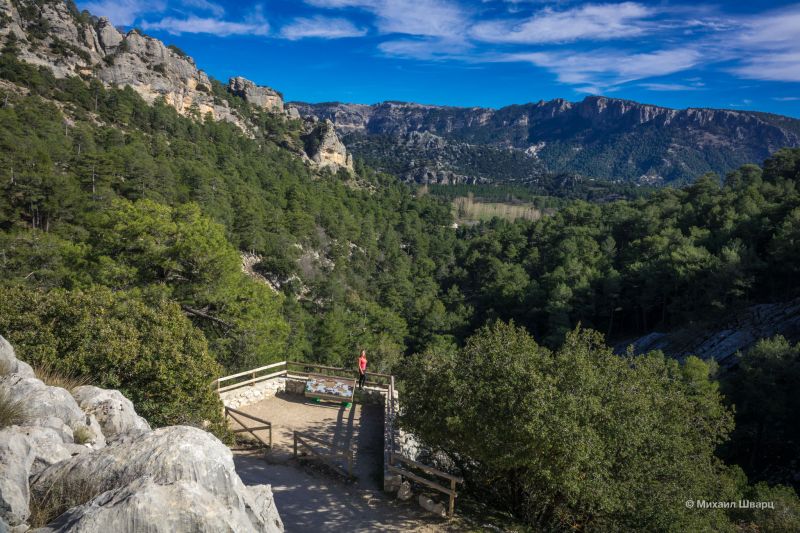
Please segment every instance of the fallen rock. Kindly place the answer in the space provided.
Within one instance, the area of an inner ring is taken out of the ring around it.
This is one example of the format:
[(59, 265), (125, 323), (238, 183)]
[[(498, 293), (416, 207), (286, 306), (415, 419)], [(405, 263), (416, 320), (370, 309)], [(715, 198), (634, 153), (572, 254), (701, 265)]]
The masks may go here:
[(432, 499), (427, 497), (421, 494), (418, 499), (419, 505), (426, 510), (438, 516), (445, 517), (446, 515), (446, 511), (443, 504), (434, 502)]
[(411, 499), (414, 493), (411, 491), (411, 487), (408, 481), (403, 481), (400, 485), (397, 494), (398, 499), (403, 501), (407, 501)]
[[(105, 448), (73, 457), (51, 466), (31, 478), (31, 491), (37, 499), (55, 487), (63, 488), (59, 492), (69, 493), (71, 488), (91, 483), (96, 498), (105, 492), (123, 489), (140, 478), (148, 478), (154, 485), (169, 485), (184, 481), (202, 487), (218, 502), (214, 509), (225, 509), (225, 513), (248, 516), (251, 527), (236, 531), (283, 531), (282, 524), (270, 496), (272, 492), (246, 487), (235, 472), (231, 451), (214, 436), (199, 429), (185, 426), (173, 426), (155, 430)], [(156, 507), (147, 511), (157, 517), (168, 512), (166, 508)], [(144, 485), (131, 485), (146, 490), (146, 494), (157, 494), (157, 490)], [(103, 505), (114, 505), (125, 500), (111, 497)], [(193, 507), (197, 504), (191, 499), (183, 500), (182, 507)], [(185, 484), (174, 496), (186, 495), (189, 488)], [(123, 507), (119, 512), (135, 513), (133, 507)]]
[(78, 387), (71, 392), (73, 396), (82, 410), (88, 414), (94, 415), (99, 423), (106, 438), (130, 431), (150, 431), (150, 427), (146, 420), (136, 413), (133, 403), (116, 390), (103, 389), (94, 386), (87, 385)]
[(29, 507), (30, 495), (29, 491), (28, 480), (35, 455), (33, 449), (25, 436), (19, 433), (18, 428), (13, 427), (0, 430), (0, 519), (10, 526), (15, 526), (25, 523), (30, 514)]

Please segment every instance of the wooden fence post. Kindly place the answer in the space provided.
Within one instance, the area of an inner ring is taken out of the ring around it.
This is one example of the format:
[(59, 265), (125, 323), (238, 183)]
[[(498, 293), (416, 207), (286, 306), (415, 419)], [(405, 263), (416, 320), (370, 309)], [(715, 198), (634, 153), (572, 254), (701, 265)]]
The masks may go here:
[(448, 514), (451, 519), (454, 514), (455, 497), (456, 491), (456, 480), (450, 480), (450, 485), (451, 493), (449, 496), (449, 505)]

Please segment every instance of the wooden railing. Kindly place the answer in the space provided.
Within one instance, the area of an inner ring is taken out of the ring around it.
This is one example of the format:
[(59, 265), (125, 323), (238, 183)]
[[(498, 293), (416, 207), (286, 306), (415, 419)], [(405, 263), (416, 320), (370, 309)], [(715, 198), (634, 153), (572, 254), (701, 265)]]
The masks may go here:
[[(349, 478), (353, 478), (354, 449), (352, 445), (349, 447), (343, 447), (336, 445), (329, 441), (302, 432), (294, 431), (294, 445), (293, 449), (295, 458), (299, 458), (298, 451), (298, 445), (302, 446), (312, 454), (312, 456), (319, 458), (331, 467)], [(326, 447), (332, 450), (328, 453), (321, 452), (308, 442), (313, 442)], [(336, 462), (337, 459), (343, 459), (346, 464), (346, 469)]]
[[(456, 484), (463, 483), (463, 479), (423, 464), (404, 457), (398, 454), (392, 453), (388, 469), (392, 472), (434, 489), (449, 496), (448, 516), (452, 517), (454, 513), (455, 499), (457, 497)], [(396, 463), (401, 463), (449, 481), (449, 488), (441, 485), (439, 483), (413, 473), (406, 469), (396, 466)]]
[[(273, 441), (272, 432), (272, 424), (269, 422), (244, 412), (225, 406), (225, 415), (228, 416), (237, 422), (242, 428), (233, 430), (233, 433), (242, 433), (247, 432), (260, 442), (271, 449)], [(238, 417), (240, 416), (255, 421), (262, 424), (262, 426), (249, 426)], [(267, 429), (269, 433), (268, 442), (265, 441), (254, 432)]]
[[(355, 376), (355, 368), (350, 369), (316, 364), (291, 361), (281, 361), (250, 370), (219, 378), (213, 382), (217, 392), (220, 393), (275, 378), (282, 377), (301, 379), (307, 379), (310, 373), (335, 376)], [(367, 378), (365, 385), (384, 389), (389, 388), (389, 383), (393, 376), (386, 374), (374, 372), (366, 372)]]
[[(285, 376), (287, 361), (279, 362), (231, 375), (219, 378), (215, 381), (217, 393), (219, 393), (234, 389), (246, 385), (253, 385), (256, 383), (277, 377)], [(244, 377), (249, 377), (251, 378), (243, 381), (236, 381), (230, 385), (222, 386), (222, 383), (227, 381), (236, 380)], [(282, 367), (284, 368), (267, 374), (259, 375), (268, 370), (274, 369)]]

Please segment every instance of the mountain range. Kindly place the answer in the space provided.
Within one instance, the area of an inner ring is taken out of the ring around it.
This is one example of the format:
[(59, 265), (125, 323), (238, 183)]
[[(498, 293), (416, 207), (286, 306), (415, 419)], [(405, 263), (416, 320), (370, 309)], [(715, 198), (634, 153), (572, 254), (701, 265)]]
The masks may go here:
[(302, 115), (331, 120), (348, 148), (374, 166), (399, 175), (409, 181), (428, 183), (535, 182), (544, 174), (574, 173), (587, 177), (655, 185), (688, 181), (707, 172), (726, 173), (742, 164), (762, 161), (780, 147), (800, 147), (800, 120), (778, 115), (746, 111), (692, 108), (679, 110), (599, 96), (590, 96), (579, 102), (559, 99), (493, 109), (474, 107), (466, 108), (387, 102), (371, 105), (335, 103), (290, 103)]

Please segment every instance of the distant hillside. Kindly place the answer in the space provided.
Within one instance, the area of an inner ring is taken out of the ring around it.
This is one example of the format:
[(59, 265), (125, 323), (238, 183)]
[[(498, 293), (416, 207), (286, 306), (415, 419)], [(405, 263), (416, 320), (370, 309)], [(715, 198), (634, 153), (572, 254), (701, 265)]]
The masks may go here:
[(605, 97), (590, 96), (577, 103), (560, 99), (494, 109), (446, 107), (394, 102), (366, 105), (335, 103), (308, 104), (290, 103), (302, 114), (332, 120), (347, 146), (372, 165), (420, 183), (475, 183), (495, 181), (535, 182), (546, 174), (575, 173), (590, 177), (653, 184), (687, 181), (707, 172), (725, 173), (742, 164), (762, 161), (779, 148), (800, 146), (800, 120), (768, 113), (693, 108), (678, 110)]

